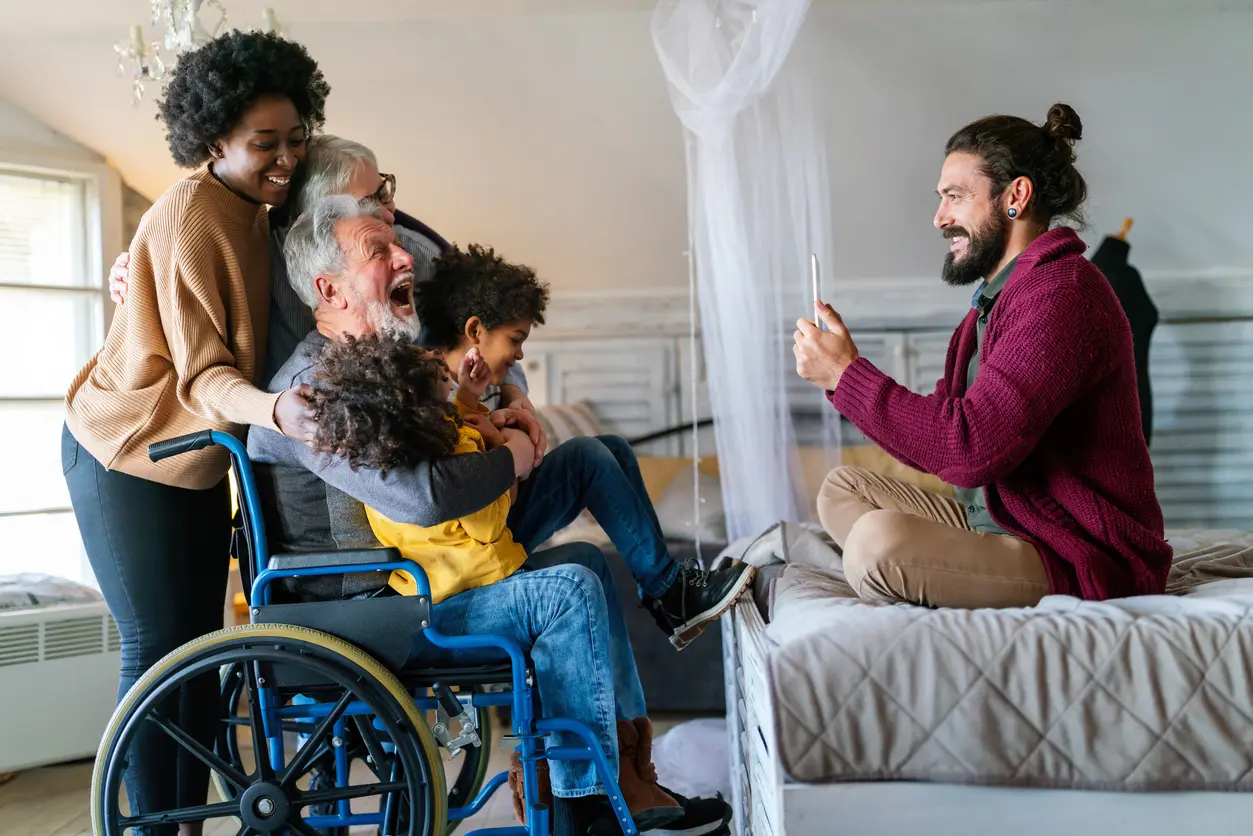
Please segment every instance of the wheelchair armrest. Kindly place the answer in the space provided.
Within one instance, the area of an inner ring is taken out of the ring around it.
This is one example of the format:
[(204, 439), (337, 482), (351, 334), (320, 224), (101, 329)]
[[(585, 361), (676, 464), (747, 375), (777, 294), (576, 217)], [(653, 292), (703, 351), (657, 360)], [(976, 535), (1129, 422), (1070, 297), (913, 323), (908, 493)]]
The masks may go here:
[(403, 560), (401, 553), (395, 547), (386, 548), (360, 549), (320, 553), (302, 553), (280, 554), (271, 556), (268, 565), (268, 569), (278, 571), (395, 562)]

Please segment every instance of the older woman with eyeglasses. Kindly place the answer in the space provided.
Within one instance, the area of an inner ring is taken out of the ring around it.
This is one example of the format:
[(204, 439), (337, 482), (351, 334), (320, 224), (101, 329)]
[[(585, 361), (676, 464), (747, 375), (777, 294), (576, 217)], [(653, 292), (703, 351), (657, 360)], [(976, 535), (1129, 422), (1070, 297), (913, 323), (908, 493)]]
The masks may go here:
[(429, 277), (431, 262), (443, 251), (450, 249), (450, 244), (433, 230), (413, 217), (397, 210), (395, 205), (396, 179), (394, 175), (380, 172), (373, 151), (362, 144), (336, 136), (322, 134), (311, 141), (308, 148), (307, 174), (281, 216), (272, 216), (272, 244), (278, 247), (272, 266), (273, 281), (270, 327), (265, 379), (269, 381), (314, 326), (313, 313), (299, 298), (287, 280), (286, 266), (282, 259), (282, 246), (291, 223), (321, 198), (335, 194), (349, 194), (360, 201), (373, 200), (383, 207), (396, 232), (398, 242), (414, 259), (415, 282)]

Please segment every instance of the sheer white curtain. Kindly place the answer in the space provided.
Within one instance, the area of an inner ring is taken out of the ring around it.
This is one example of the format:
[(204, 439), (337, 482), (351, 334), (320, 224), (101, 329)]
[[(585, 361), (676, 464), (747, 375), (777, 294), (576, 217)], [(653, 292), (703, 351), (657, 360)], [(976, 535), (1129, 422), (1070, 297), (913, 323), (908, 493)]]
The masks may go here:
[[(809, 254), (816, 253), (822, 266), (832, 264), (829, 188), (824, 137), (805, 67), (791, 53), (809, 7), (809, 0), (661, 0), (652, 15), (652, 36), (686, 140), (690, 231), (702, 337), (729, 538), (751, 535), (780, 520), (808, 520), (813, 516), (801, 489), (795, 427), (787, 394), (795, 375), (790, 339), (796, 317), (813, 318), (809, 273)], [(829, 406), (821, 413), (827, 462), (838, 440), (838, 422)]]

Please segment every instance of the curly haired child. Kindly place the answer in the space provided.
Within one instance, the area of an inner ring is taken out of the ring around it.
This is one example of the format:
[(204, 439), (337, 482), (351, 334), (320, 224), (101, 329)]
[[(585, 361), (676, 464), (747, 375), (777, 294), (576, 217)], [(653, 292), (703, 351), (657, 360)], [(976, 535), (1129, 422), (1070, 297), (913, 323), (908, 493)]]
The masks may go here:
[[(486, 419), (487, 410), (476, 401), (450, 400), (453, 379), (448, 366), (439, 354), (423, 349), (406, 336), (379, 332), (328, 343), (318, 361), (310, 403), (318, 424), (314, 449), (342, 454), (353, 468), (376, 468), (384, 473), (427, 459), (484, 451), (504, 444), (503, 434)], [(372, 531), (383, 545), (392, 546), (420, 564), (429, 576), (434, 604), (467, 589), (484, 586), (509, 576), (521, 566), (528, 555), (507, 530), (507, 518), (517, 487), (474, 514), (428, 527), (396, 523), (369, 506), (365, 509)], [(458, 392), (468, 398), (483, 388), (486, 366), (472, 356), (464, 367)], [(416, 594), (416, 583), (408, 572), (396, 571), (388, 584), (402, 594)]]

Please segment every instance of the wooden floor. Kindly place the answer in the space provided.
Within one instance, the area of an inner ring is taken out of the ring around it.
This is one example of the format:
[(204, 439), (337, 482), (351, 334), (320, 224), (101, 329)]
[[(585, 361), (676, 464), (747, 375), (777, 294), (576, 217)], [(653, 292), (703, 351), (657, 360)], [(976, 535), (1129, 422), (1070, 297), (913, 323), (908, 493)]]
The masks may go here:
[[(92, 836), (88, 802), (93, 764), (90, 760), (76, 763), (42, 768), (22, 773), (0, 786), (0, 836)], [(480, 813), (464, 822), (458, 833), (467, 833), (477, 828), (517, 826), (509, 793), (506, 785), (495, 793)], [(489, 762), (488, 777), (507, 769), (512, 744), (496, 741)], [(217, 821), (206, 826), (203, 836), (234, 836), (240, 826), (234, 819)], [(376, 834), (377, 827), (361, 827), (351, 829), (351, 834)], [(450, 778), (457, 773), (450, 763), (448, 771)], [(211, 792), (211, 801), (216, 802), (217, 796)]]

